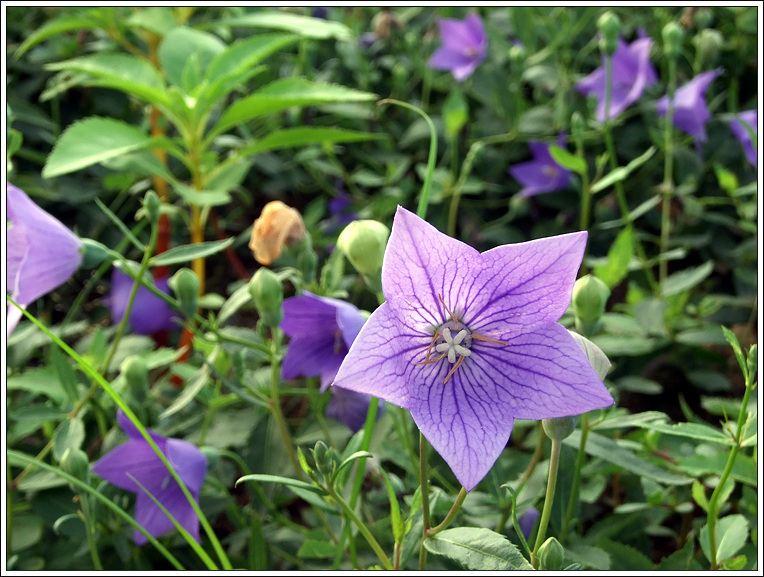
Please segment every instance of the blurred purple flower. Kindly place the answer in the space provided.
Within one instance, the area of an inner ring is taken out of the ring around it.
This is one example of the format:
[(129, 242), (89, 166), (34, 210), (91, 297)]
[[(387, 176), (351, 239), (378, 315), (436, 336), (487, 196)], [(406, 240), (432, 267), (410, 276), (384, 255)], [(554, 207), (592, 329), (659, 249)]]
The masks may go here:
[[(530, 141), (528, 145), (533, 155), (533, 160), (511, 166), (507, 171), (523, 186), (518, 195), (524, 197), (561, 190), (566, 188), (570, 182), (571, 172), (561, 166), (554, 160), (549, 151), (550, 143)], [(565, 134), (561, 132), (558, 138), (557, 145), (564, 148), (566, 144)]]
[[(681, 129), (694, 137), (696, 141), (703, 142), (707, 139), (705, 125), (711, 116), (705, 101), (705, 94), (712, 81), (722, 73), (722, 68), (699, 74), (689, 82), (676, 90), (674, 100), (673, 125)], [(657, 101), (657, 111), (660, 116), (666, 116), (668, 109), (669, 100), (667, 95)]]
[[(620, 38), (618, 47), (612, 58), (612, 86), (609, 118), (613, 119), (620, 115), (625, 109), (639, 99), (647, 86), (654, 84), (657, 80), (657, 76), (649, 59), (650, 51), (653, 41), (650, 37), (641, 37), (628, 45)], [(606, 58), (603, 54), (602, 59), (603, 64), (582, 80), (576, 85), (577, 90), (585, 95), (594, 95), (598, 102), (596, 112), (596, 116), (599, 122), (604, 123), (606, 117), (605, 110), (606, 88)]]
[[(180, 318), (166, 302), (152, 293), (145, 286), (139, 286), (128, 320), (129, 325), (136, 334), (149, 335), (165, 330), (169, 330), (178, 327), (173, 319)], [(113, 267), (111, 279), (111, 292), (108, 298), (113, 323), (120, 323), (125, 312), (133, 285), (135, 281), (128, 275)], [(155, 286), (165, 294), (169, 294), (168, 277), (154, 279)]]
[(326, 20), (328, 17), (329, 7), (319, 7), (315, 6), (317, 7), (312, 7), (311, 12), (311, 16), (314, 18), (322, 19)]
[(471, 490), (483, 479), (505, 447), (515, 419), (539, 419), (575, 415), (612, 405), (614, 401), (573, 336), (556, 322), (567, 309), (588, 236), (585, 231), (511, 245), (503, 245), (483, 253), (444, 234), (402, 207), (398, 207), (382, 268), (382, 286), (386, 300), (363, 325), (335, 378), (334, 386), (370, 394), (407, 409), (426, 438), (442, 456), (466, 490)]
[[(59, 221), (34, 203), (21, 189), (7, 182), (7, 218), (11, 224), (6, 228), (7, 248), (7, 288), (11, 293), (11, 297), (23, 308), (67, 281), (79, 267), (83, 258), (81, 252), (82, 241)], [(9, 304), (7, 310), (7, 338), (12, 332), (23, 315), (19, 308)]]
[[(117, 418), (119, 425), (129, 438), (127, 442), (117, 447), (92, 465), (93, 471), (111, 484), (136, 494), (136, 519), (153, 537), (158, 537), (175, 528), (172, 522), (130, 476), (143, 485), (194, 538), (199, 542), (199, 519), (174, 478), (148, 443), (123, 412), (119, 409)], [(206, 476), (206, 457), (197, 447), (183, 440), (166, 438), (150, 431), (152, 438), (197, 501)], [(135, 529), (134, 540), (139, 547), (147, 542), (147, 538)]]
[(322, 228), (327, 232), (332, 232), (357, 219), (358, 217), (357, 213), (351, 209), (351, 198), (346, 192), (343, 184), (340, 179), (336, 179), (335, 186), (337, 193), (328, 203), (328, 208), (330, 216), (322, 223)]
[(288, 298), (283, 303), (284, 317), (280, 327), (291, 340), (282, 364), (282, 375), (284, 379), (319, 376), (321, 380), (321, 390), (325, 390), (331, 383), (350, 346), (365, 322), (365, 318), (355, 306), (342, 300), (317, 296), (305, 291), (302, 295)]
[(737, 118), (730, 121), (730, 128), (735, 137), (741, 142), (746, 157), (752, 166), (757, 168), (757, 151), (754, 147), (746, 124), (752, 129), (754, 136), (757, 136), (758, 126), (757, 109), (742, 112), (737, 115)]
[(530, 540), (533, 529), (540, 515), (539, 511), (534, 507), (532, 506), (522, 514), (518, 519), (518, 523), (525, 539)]
[(485, 60), (487, 49), (487, 40), (482, 21), (476, 13), (469, 13), (463, 21), (452, 19), (438, 19), (437, 23), (439, 28), (442, 41), (442, 45), (432, 56), (429, 62), (430, 67), (436, 69), (450, 70), (457, 81), (461, 82), (473, 74), (479, 64)]
[(331, 398), (326, 409), (326, 416), (343, 423), (355, 433), (362, 428), (364, 424), (371, 399), (370, 395), (365, 394), (336, 387), (331, 387)]

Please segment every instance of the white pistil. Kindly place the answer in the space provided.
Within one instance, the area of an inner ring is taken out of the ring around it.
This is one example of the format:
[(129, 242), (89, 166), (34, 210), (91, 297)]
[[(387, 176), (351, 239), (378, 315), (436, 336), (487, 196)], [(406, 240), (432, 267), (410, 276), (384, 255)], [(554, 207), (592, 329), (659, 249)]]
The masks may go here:
[(438, 344), (435, 348), (438, 353), (447, 353), (447, 360), (452, 364), (457, 361), (456, 355), (463, 357), (468, 357), (471, 353), (469, 349), (461, 345), (468, 333), (466, 329), (459, 331), (456, 336), (452, 338), (450, 328), (443, 328), (441, 334), (445, 342)]

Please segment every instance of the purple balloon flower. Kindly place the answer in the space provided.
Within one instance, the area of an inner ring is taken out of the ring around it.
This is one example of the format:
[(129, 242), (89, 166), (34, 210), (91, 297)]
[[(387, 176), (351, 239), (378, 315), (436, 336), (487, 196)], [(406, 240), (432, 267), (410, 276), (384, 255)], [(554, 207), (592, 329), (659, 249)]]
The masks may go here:
[[(694, 137), (696, 141), (703, 142), (707, 139), (705, 125), (711, 116), (705, 101), (705, 94), (712, 81), (723, 72), (721, 68), (716, 70), (705, 72), (698, 75), (689, 82), (676, 90), (674, 98), (673, 125), (681, 129)], [(667, 114), (669, 102), (667, 94), (656, 103), (658, 114), (663, 117)]]
[(534, 507), (532, 506), (522, 514), (518, 519), (518, 523), (523, 534), (526, 540), (530, 539), (537, 520), (540, 516), (540, 512)]
[(568, 307), (575, 278), (583, 256), (588, 233), (580, 232), (511, 245), (504, 245), (482, 253), (442, 233), (400, 206), (396, 214), (382, 269), (382, 285), (386, 300), (363, 325), (334, 381), (333, 385), (376, 396), (409, 410), (418, 427), (451, 468), (466, 490), (472, 490), (490, 470), (507, 443), (515, 419), (539, 419), (575, 415), (612, 405), (614, 401), (576, 341), (557, 321)]
[(450, 70), (456, 80), (460, 82), (469, 77), (486, 58), (487, 40), (482, 21), (476, 13), (469, 13), (463, 21), (452, 19), (438, 19), (437, 23), (439, 28), (443, 44), (433, 55), (428, 63), (431, 68), (438, 69)]
[[(652, 39), (648, 37), (641, 37), (627, 46), (624, 41), (619, 39), (619, 45), (612, 57), (612, 86), (610, 108), (608, 117), (612, 119), (617, 117), (629, 106), (640, 98), (647, 86), (654, 84), (657, 80), (657, 76), (649, 58), (650, 50), (653, 43)], [(606, 90), (606, 58), (603, 54), (602, 60), (603, 65), (595, 70), (576, 85), (577, 90), (585, 95), (594, 95), (598, 100), (596, 115), (599, 122), (604, 123), (606, 118), (605, 108)]]
[[(139, 286), (128, 320), (128, 322), (135, 334), (150, 335), (165, 330), (170, 330), (178, 326), (173, 319), (180, 318), (166, 302), (152, 293), (145, 286)], [(113, 324), (119, 323), (123, 318), (134, 282), (133, 278), (114, 267), (111, 278), (112, 286), (108, 301), (111, 312)], [(157, 288), (166, 294), (169, 294), (168, 278), (164, 277), (154, 281)]]
[[(533, 160), (511, 166), (508, 170), (512, 177), (525, 186), (519, 192), (520, 197), (526, 197), (565, 189), (570, 182), (571, 172), (561, 166), (554, 160), (549, 151), (550, 143), (530, 141), (528, 145), (533, 155)], [(558, 146), (565, 148), (565, 136), (562, 132), (558, 138)]]
[(285, 380), (303, 377), (319, 376), (321, 380), (321, 391), (325, 390), (330, 385), (351, 345), (365, 322), (365, 318), (356, 307), (342, 300), (318, 296), (306, 291), (302, 295), (288, 298), (283, 303), (284, 317), (280, 327), (291, 339), (282, 364), (282, 375)]
[[(7, 287), (13, 299), (23, 308), (67, 281), (82, 263), (81, 240), (58, 220), (35, 204), (23, 191), (7, 182), (7, 217), (11, 224), (6, 228), (7, 248)], [(16, 306), (9, 305), (7, 309), (7, 338), (12, 332), (24, 314)]]
[(370, 395), (336, 387), (332, 387), (331, 392), (331, 398), (326, 409), (326, 416), (338, 421), (344, 424), (354, 432), (359, 431), (363, 426), (365, 422), (371, 399)]
[(757, 118), (757, 109), (742, 112), (737, 115), (737, 119), (730, 120), (730, 128), (734, 135), (741, 143), (746, 157), (752, 166), (757, 168), (757, 152), (754, 146), (746, 124), (752, 129), (754, 136), (757, 136), (758, 123)]
[[(120, 410), (117, 416), (119, 425), (129, 438), (127, 442), (117, 447), (93, 464), (92, 470), (101, 477), (116, 486), (136, 494), (136, 520), (155, 538), (175, 528), (172, 521), (152, 500), (131, 477), (143, 485), (194, 538), (199, 542), (199, 519), (178, 484), (159, 457), (125, 414)], [(206, 476), (206, 457), (197, 447), (183, 440), (166, 438), (149, 431), (154, 441), (197, 501)], [(135, 529), (134, 540), (137, 545), (144, 545), (148, 539)]]

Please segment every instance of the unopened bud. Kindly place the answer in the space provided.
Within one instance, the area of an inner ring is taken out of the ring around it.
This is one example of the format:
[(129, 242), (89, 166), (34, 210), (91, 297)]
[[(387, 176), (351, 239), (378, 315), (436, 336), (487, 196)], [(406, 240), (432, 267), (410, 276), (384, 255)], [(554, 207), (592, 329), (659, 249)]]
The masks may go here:
[(332, 451), (324, 442), (319, 440), (312, 451), (317, 470), (321, 473), (328, 482), (331, 482), (334, 476), (336, 469), (336, 464)]
[(576, 110), (571, 116), (571, 133), (576, 143), (583, 142), (584, 137), (586, 129), (586, 123), (582, 115)]
[(249, 284), (249, 290), (259, 314), (264, 323), (269, 327), (274, 328), (279, 326), (283, 318), (283, 289), (282, 282), (275, 273), (265, 267), (261, 267), (253, 276)]
[(159, 217), (161, 202), (156, 193), (152, 190), (148, 190), (145, 195), (143, 201), (143, 207), (147, 216), (152, 223), (156, 223)]
[(253, 252), (254, 258), (261, 264), (268, 266), (281, 255), (284, 245), (290, 245), (303, 239), (306, 235), (306, 229), (302, 218), (298, 211), (280, 201), (272, 201), (265, 205), (259, 218), (254, 221), (249, 247)]
[(669, 58), (676, 59), (681, 52), (684, 35), (684, 31), (678, 23), (671, 21), (663, 28), (662, 33), (664, 45), (664, 52)]
[[(81, 481), (87, 482), (89, 477), (90, 467), (88, 456), (85, 452), (78, 448), (68, 447), (64, 452), (60, 461), (60, 465), (62, 470), (73, 477)], [(77, 492), (81, 489), (70, 483), (71, 490)]]
[(337, 247), (348, 259), (359, 272), (365, 275), (372, 276), (381, 269), (385, 250), (390, 231), (387, 226), (377, 221), (369, 220), (356, 220), (347, 225), (338, 238)]
[(712, 11), (708, 8), (700, 7), (694, 14), (694, 18), (693, 18), (695, 26), (699, 29), (705, 29), (709, 27), (713, 21), (714, 17)]
[(746, 361), (747, 368), (749, 377), (748, 381), (753, 383), (756, 375), (757, 369), (757, 344), (752, 344), (748, 352), (748, 355)]
[(553, 440), (561, 441), (570, 436), (577, 426), (577, 415), (545, 419), (541, 420), (543, 428), (548, 437)]
[(517, 41), (509, 48), (508, 55), (513, 67), (522, 67), (525, 62), (527, 55), (527, 50), (522, 42)]
[(700, 31), (693, 39), (693, 43), (700, 55), (703, 62), (707, 65), (712, 65), (716, 63), (721, 49), (724, 43), (723, 35), (716, 29), (707, 28)]
[(303, 279), (306, 284), (311, 283), (315, 277), (318, 261), (318, 257), (312, 247), (307, 247), (299, 253), (297, 257), (297, 265), (302, 274)]
[(606, 55), (612, 57), (618, 47), (618, 43), (620, 32), (622, 25), (620, 20), (616, 14), (608, 10), (598, 18), (597, 26), (601, 34), (600, 41), (600, 49)]
[(104, 245), (92, 239), (84, 238), (80, 248), (80, 253), (82, 256), (82, 260), (81, 267), (88, 269), (92, 269), (98, 266), (109, 256), (109, 251)]
[(608, 299), (610, 295), (610, 290), (604, 282), (592, 275), (586, 275), (575, 282), (572, 295), (572, 304), (575, 316), (576, 328), (583, 334), (589, 336), (595, 334), (600, 330), (602, 317)]
[(564, 558), (564, 550), (561, 544), (554, 537), (550, 537), (541, 545), (538, 554), (540, 565), (539, 569), (550, 571), (558, 571), (562, 569)]
[(195, 314), (198, 307), (198, 297), (200, 282), (196, 274), (191, 270), (187, 268), (182, 268), (169, 279), (168, 284), (178, 299), (179, 307), (179, 312), (186, 318), (192, 318)]
[(134, 392), (139, 393), (147, 391), (150, 385), (149, 376), (149, 369), (144, 359), (136, 355), (132, 355), (124, 360), (120, 366), (120, 370), (129, 388)]

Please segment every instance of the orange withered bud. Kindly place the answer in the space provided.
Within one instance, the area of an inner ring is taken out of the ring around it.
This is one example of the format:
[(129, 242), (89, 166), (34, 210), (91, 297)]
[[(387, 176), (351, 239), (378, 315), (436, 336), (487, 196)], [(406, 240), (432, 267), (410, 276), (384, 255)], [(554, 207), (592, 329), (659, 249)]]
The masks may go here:
[(249, 247), (253, 252), (254, 257), (259, 263), (267, 266), (280, 256), (284, 245), (301, 241), (306, 235), (306, 228), (299, 212), (280, 201), (272, 201), (265, 205), (259, 218), (254, 221)]

